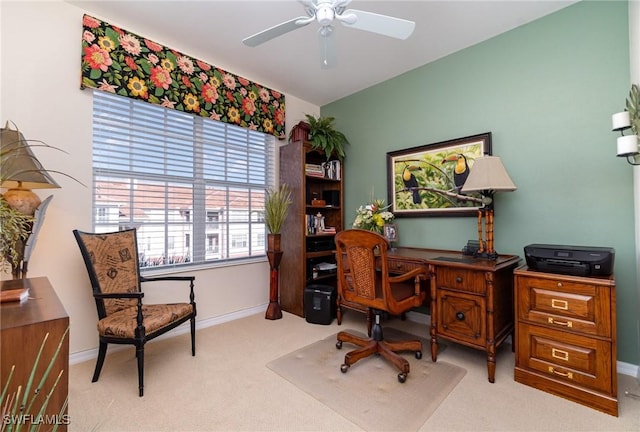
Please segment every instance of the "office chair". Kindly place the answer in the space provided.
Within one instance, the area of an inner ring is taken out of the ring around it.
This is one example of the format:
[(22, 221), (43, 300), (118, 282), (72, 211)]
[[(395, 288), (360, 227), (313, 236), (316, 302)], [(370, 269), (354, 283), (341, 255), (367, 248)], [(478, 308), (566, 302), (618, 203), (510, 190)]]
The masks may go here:
[[(385, 312), (394, 315), (400, 315), (409, 310), (422, 304), (427, 294), (420, 289), (420, 281), (429, 277), (428, 271), (420, 267), (400, 275), (389, 275), (387, 259), (388, 241), (381, 235), (370, 231), (358, 229), (350, 229), (339, 232), (335, 237), (337, 253), (338, 281), (338, 305), (342, 299), (361, 305), (372, 311), (375, 317), (370, 338), (365, 338), (342, 331), (338, 333), (336, 347), (341, 350), (343, 342), (355, 344), (358, 348), (346, 354), (344, 362), (341, 366), (341, 372), (346, 373), (351, 365), (362, 359), (375, 354), (379, 354), (394, 365), (400, 370), (398, 377), (399, 382), (404, 383), (410, 370), (409, 362), (397, 353), (403, 351), (414, 351), (417, 359), (422, 358), (422, 344), (420, 340), (398, 341), (385, 340), (380, 322), (380, 315)], [(412, 279), (414, 283), (406, 283)]]
[[(73, 232), (79, 246), (89, 277), (98, 314), (99, 352), (92, 382), (98, 381), (109, 343), (135, 345), (138, 371), (139, 396), (143, 397), (144, 379), (144, 347), (147, 342), (190, 320), (191, 332), (191, 354), (195, 357), (195, 328), (196, 306), (194, 299), (194, 276), (170, 276), (149, 278), (140, 276), (136, 234), (135, 228), (111, 233), (88, 233), (75, 230)], [(189, 303), (157, 304), (143, 304), (142, 283), (158, 281), (184, 281), (190, 284)]]

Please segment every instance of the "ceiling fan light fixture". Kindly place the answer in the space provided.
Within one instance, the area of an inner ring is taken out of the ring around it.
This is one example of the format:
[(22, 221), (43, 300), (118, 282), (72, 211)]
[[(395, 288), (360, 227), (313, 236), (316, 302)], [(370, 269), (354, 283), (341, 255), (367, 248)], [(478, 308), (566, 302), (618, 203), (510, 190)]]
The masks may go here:
[(333, 7), (325, 5), (321, 5), (316, 11), (316, 19), (321, 26), (326, 26), (331, 24), (335, 16)]

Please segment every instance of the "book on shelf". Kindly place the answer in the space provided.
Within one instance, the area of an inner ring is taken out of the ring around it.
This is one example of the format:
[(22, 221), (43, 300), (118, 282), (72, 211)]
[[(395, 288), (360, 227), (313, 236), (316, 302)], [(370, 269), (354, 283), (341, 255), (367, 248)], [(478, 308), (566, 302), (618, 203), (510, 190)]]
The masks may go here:
[(20, 288), (18, 289), (4, 290), (0, 291), (0, 303), (11, 302), (21, 302), (27, 299), (29, 294), (28, 288)]

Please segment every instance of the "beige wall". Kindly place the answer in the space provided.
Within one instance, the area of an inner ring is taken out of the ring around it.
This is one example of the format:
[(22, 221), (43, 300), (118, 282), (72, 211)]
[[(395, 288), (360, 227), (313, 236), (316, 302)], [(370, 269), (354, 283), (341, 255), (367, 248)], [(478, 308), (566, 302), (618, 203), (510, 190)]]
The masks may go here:
[[(38, 139), (64, 150), (69, 154), (50, 150), (36, 149), (35, 153), (45, 168), (65, 172), (84, 183), (87, 188), (59, 175), (55, 176), (62, 189), (36, 192), (42, 199), (52, 193), (54, 197), (47, 211), (45, 222), (29, 265), (29, 277), (48, 276), (70, 317), (71, 325), (70, 351), (78, 357), (93, 355), (97, 342), (95, 323), (97, 317), (84, 266), (72, 233), (73, 228), (91, 230), (92, 93), (79, 89), (82, 21), (83, 10), (62, 1), (24, 2), (0, 1), (0, 122), (11, 120), (22, 130), (27, 139)], [(266, 258), (256, 263), (189, 272), (196, 276), (196, 298), (200, 325), (209, 325), (249, 313), (263, 312), (268, 299), (268, 265)], [(287, 127), (293, 126), (307, 113), (318, 114), (320, 108), (287, 94)], [(173, 287), (145, 294), (148, 301), (175, 300)], [(168, 35), (148, 34), (149, 38), (175, 44), (172, 48), (188, 52), (176, 39)], [(188, 53), (214, 64), (213, 53)], [(113, 22), (136, 33), (134, 16), (131, 23)], [(259, 76), (243, 73), (248, 78), (268, 86)], [(217, 65), (237, 74), (232, 65)]]

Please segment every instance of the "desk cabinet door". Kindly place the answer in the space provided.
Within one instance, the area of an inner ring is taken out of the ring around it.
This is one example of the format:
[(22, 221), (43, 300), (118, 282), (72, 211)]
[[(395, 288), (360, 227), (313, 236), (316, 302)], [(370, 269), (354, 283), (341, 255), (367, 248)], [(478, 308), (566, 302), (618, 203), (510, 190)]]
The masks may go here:
[(437, 292), (437, 305), (438, 309), (437, 318), (437, 329), (438, 333), (472, 345), (485, 347), (486, 343), (486, 326), (484, 298), (457, 292), (442, 289)]

